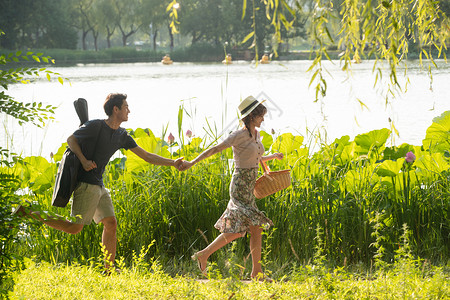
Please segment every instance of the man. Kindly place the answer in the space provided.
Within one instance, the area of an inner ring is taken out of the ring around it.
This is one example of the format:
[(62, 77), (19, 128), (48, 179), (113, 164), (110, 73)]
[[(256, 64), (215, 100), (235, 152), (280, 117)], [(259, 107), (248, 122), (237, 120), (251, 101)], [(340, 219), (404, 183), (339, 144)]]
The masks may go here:
[(107, 269), (114, 264), (116, 249), (116, 235), (117, 223), (111, 198), (103, 183), (103, 173), (112, 155), (120, 148), (128, 149), (147, 162), (156, 165), (172, 166), (178, 169), (182, 163), (182, 157), (176, 160), (168, 159), (146, 151), (138, 145), (125, 129), (120, 127), (121, 123), (128, 120), (129, 109), (125, 94), (112, 93), (107, 96), (104, 105), (104, 110), (108, 117), (106, 120), (92, 120), (87, 122), (70, 136), (67, 140), (68, 145), (81, 162), (82, 168), (79, 173), (79, 186), (74, 190), (71, 216), (75, 217), (75, 221), (71, 222), (60, 218), (41, 218), (42, 212), (34, 212), (28, 213), (24, 207), (20, 206), (16, 211), (19, 215), (29, 215), (33, 218), (41, 221), (51, 227), (73, 235), (80, 232), (84, 225), (90, 224), (92, 220), (103, 225), (102, 243), (107, 251), (109, 262), (105, 264)]

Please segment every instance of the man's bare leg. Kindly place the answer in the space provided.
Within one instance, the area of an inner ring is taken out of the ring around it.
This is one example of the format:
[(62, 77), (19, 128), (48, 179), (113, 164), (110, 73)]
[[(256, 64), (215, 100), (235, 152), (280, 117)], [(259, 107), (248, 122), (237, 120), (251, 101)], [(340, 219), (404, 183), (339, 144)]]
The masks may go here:
[(16, 214), (18, 216), (28, 216), (34, 219), (42, 222), (52, 228), (71, 234), (76, 234), (80, 232), (83, 228), (84, 224), (78, 224), (71, 222), (67, 220), (63, 217), (59, 217), (49, 216), (43, 212), (37, 211), (28, 211), (28, 208), (21, 206), (17, 209)]
[(116, 217), (112, 216), (110, 217), (106, 217), (99, 222), (103, 223), (102, 243), (104, 246), (108, 256), (109, 261), (106, 265), (107, 268), (114, 265), (115, 258), (116, 252), (117, 236), (116, 238), (117, 226), (117, 222)]

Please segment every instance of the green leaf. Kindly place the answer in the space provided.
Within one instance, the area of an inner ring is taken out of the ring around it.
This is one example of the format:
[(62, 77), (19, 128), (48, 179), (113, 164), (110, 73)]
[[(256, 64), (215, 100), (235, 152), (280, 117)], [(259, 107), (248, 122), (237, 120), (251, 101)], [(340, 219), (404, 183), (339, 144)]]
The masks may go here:
[(383, 146), (386, 142), (390, 134), (390, 130), (385, 128), (383, 128), (384, 129), (370, 131), (370, 132), (365, 134), (361, 134), (355, 137), (355, 142), (364, 152), (368, 152), (369, 151), (374, 147), (379, 147)]
[(243, 2), (242, 15), (241, 20), (243, 20), (245, 16), (247, 5), (247, 0), (243, 0)]
[(183, 110), (184, 110), (182, 105), (179, 106), (178, 115), (178, 121), (177, 119), (178, 130), (179, 136), (182, 137), (183, 135), (182, 131), (183, 115)]
[(272, 151), (284, 153), (286, 155), (287, 155), (296, 150), (300, 148), (303, 142), (304, 138), (303, 136), (295, 136), (290, 133), (285, 133), (278, 137), (272, 146)]
[(314, 81), (315, 77), (320, 73), (320, 69), (317, 69), (313, 75), (312, 75), (309, 85), (310, 87), (311, 85)]
[(418, 173), (424, 174), (426, 176), (433, 174), (438, 174), (448, 170), (450, 166), (442, 153), (434, 153), (430, 155), (428, 152), (416, 159), (415, 165), (418, 170)]
[(423, 141), (423, 146), (425, 150), (431, 149), (434, 152), (438, 151), (442, 153), (450, 148), (450, 111), (446, 111), (439, 116), (434, 118), (432, 124), (426, 131), (426, 135)]
[(263, 131), (261, 131), (260, 134), (262, 138), (262, 143), (265, 149), (265, 151), (268, 151), (270, 148), (273, 142), (273, 139), (271, 135)]
[(405, 160), (401, 158), (395, 161), (391, 160), (386, 160), (379, 164), (376, 170), (377, 175), (382, 176), (393, 177), (397, 176), (400, 172)]
[(254, 36), (255, 32), (253, 31), (251, 32), (245, 37), (241, 43), (243, 44), (249, 40), (250, 38)]

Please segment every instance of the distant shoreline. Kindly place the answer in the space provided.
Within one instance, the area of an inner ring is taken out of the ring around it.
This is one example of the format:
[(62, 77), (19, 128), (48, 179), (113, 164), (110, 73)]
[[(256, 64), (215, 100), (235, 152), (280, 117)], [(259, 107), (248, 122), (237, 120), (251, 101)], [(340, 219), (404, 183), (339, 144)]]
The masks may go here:
[[(81, 50), (59, 49), (32, 49), (22, 50), (23, 53), (30, 51), (36, 53), (43, 53), (44, 56), (50, 56), (58, 66), (73, 66), (79, 64), (118, 63), (161, 62), (162, 57), (168, 53), (174, 62), (208, 63), (217, 62), (222, 62), (225, 56), (223, 49), (216, 48), (192, 47), (175, 49), (171, 52), (160, 50), (141, 49), (120, 47), (94, 51), (90, 50), (86, 51)], [(277, 57), (274, 53), (269, 53), (272, 61), (312, 60), (317, 56), (312, 50), (299, 50), (282, 53), (278, 53)], [(232, 55), (233, 61), (245, 61), (252, 62), (255, 58), (255, 54), (247, 49), (233, 49), (228, 52)], [(8, 62), (8, 69), (13, 65), (20, 66), (42, 66), (44, 63), (37, 63), (33, 61)], [(342, 54), (342, 50), (328, 50), (327, 53), (330, 59), (335, 60), (339, 60)], [(411, 52), (408, 55), (407, 60), (414, 60), (419, 59), (419, 53)], [(12, 50), (0, 49), (0, 53), (14, 53), (21, 50)], [(361, 60), (371, 60), (374, 58), (362, 56)], [(323, 55), (322, 60), (329, 60)], [(257, 56), (260, 60), (262, 53)], [(437, 53), (432, 57), (437, 58)], [(52, 64), (46, 64), (50, 66), (55, 66)], [(440, 58), (444, 58), (442, 53)]]

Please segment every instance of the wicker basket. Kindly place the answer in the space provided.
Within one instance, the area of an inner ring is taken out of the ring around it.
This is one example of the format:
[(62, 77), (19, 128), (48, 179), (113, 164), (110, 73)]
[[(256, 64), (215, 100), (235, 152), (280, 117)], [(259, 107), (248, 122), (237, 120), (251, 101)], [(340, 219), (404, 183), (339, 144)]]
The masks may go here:
[(290, 186), (291, 184), (290, 170), (284, 170), (271, 172), (265, 162), (261, 161), (261, 165), (264, 171), (263, 175), (257, 179), (254, 190), (254, 194), (256, 198), (260, 199), (268, 196), (286, 188)]

